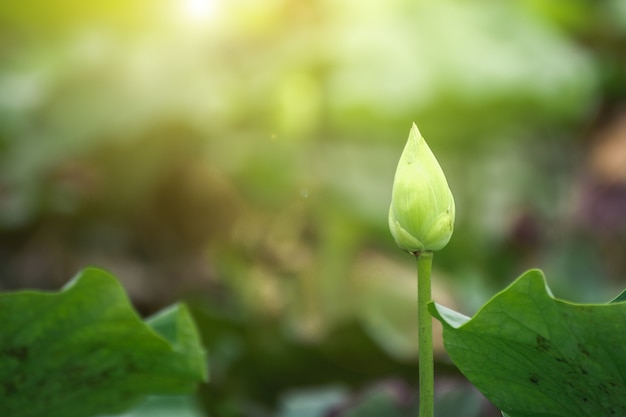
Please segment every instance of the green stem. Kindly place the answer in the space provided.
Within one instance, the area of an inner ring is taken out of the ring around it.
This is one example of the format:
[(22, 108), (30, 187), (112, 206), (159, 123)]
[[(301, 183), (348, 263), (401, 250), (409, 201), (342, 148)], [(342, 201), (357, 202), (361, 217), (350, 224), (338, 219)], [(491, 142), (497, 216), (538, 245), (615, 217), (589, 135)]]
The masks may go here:
[(434, 373), (433, 350), (432, 319), (428, 309), (428, 304), (431, 300), (431, 270), (433, 253), (428, 251), (417, 254), (418, 294), (419, 365), (419, 417), (434, 417)]

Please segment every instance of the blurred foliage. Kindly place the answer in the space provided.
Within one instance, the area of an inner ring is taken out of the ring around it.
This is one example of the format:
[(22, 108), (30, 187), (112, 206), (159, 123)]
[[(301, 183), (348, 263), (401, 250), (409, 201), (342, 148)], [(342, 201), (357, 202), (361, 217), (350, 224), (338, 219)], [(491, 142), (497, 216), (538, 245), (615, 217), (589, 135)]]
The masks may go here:
[[(198, 317), (212, 323), (203, 330), (217, 378), (199, 392), (215, 415), (266, 415), (279, 409), (281, 395), (290, 388), (341, 385), (353, 390), (394, 375), (415, 383), (414, 264), (395, 248), (386, 224), (393, 172), (411, 124), (415, 120), (441, 163), (457, 202), (457, 222), (451, 244), (435, 258), (434, 298), (469, 314), (527, 267), (542, 267), (556, 295), (578, 301), (603, 300), (624, 284), (626, 233), (626, 70), (622, 54), (626, 46), (626, 9), (620, 0), (429, 1), (229, 0), (94, 1), (87, 5), (74, 0), (43, 2), (7, 0), (0, 11), (0, 288), (56, 288), (84, 264), (100, 265), (120, 276), (138, 308), (147, 314), (187, 294)], [(440, 349), (440, 371), (454, 374)]]
[(150, 397), (140, 405), (122, 414), (116, 416), (119, 417), (201, 417), (203, 414), (201, 409), (195, 400), (191, 397), (171, 396), (168, 397), (164, 396), (156, 397)]

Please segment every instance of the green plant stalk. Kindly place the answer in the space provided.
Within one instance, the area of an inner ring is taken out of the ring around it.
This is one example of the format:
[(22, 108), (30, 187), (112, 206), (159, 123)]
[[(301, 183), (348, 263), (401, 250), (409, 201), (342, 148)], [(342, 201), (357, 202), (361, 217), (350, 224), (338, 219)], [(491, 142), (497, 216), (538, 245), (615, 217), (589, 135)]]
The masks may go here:
[(428, 304), (431, 300), (431, 270), (433, 254), (431, 251), (425, 251), (415, 254), (417, 261), (418, 287), (418, 310), (419, 350), (419, 417), (434, 417), (434, 370), (433, 347), (432, 320), (430, 313), (428, 309)]

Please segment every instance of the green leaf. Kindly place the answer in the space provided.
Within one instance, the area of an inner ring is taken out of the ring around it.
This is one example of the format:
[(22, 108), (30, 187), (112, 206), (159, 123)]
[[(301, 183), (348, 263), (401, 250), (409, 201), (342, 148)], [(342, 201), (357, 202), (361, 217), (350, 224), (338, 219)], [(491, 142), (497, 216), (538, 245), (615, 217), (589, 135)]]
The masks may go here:
[(623, 328), (626, 321), (626, 303), (620, 302), (605, 304), (576, 304), (556, 299), (551, 296), (541, 271), (531, 270), (520, 277), (508, 288), (494, 297), (469, 321), (463, 322), (461, 315), (434, 303), (430, 303), (431, 314), (443, 323), (444, 331), (444, 344), (451, 358), (464, 375), (494, 404), (510, 417), (571, 417), (626, 416), (626, 333)]
[(617, 303), (619, 302), (626, 301), (626, 289), (623, 291), (616, 297), (612, 300), (611, 299), (610, 303)]
[(197, 383), (206, 379), (205, 355), (194, 324), (185, 306), (181, 304), (171, 307), (145, 324), (133, 309), (122, 287), (114, 277), (102, 270), (90, 268), (84, 270), (59, 293), (28, 291), (0, 294), (0, 415), (15, 417), (43, 416), (52, 417), (79, 417), (107, 413), (117, 413), (137, 403), (148, 394), (172, 394), (189, 392), (194, 389)]

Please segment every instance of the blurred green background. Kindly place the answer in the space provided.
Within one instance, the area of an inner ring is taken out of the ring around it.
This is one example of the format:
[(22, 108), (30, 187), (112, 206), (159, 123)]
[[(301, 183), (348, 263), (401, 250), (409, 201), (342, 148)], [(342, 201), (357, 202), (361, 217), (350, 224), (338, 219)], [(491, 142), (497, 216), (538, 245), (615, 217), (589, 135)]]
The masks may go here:
[[(138, 309), (146, 315), (181, 297), (190, 303), (209, 351), (211, 380), (193, 399), (147, 405), (168, 415), (319, 417), (414, 415), (417, 353), (415, 260), (397, 249), (386, 227), (393, 174), (412, 122), (416, 122), (442, 165), (457, 202), (457, 219), (451, 243), (434, 258), (434, 299), (469, 315), (527, 268), (542, 267), (556, 296), (576, 301), (605, 302), (624, 288), (626, 281), (626, 5), (622, 0), (417, 1), (413, 0), (215, 0), (59, 1), (5, 0), (0, 8), (0, 289), (57, 289), (85, 265), (99, 265), (120, 277)], [(437, 337), (438, 416), (499, 416), (460, 376), (446, 356)]]

